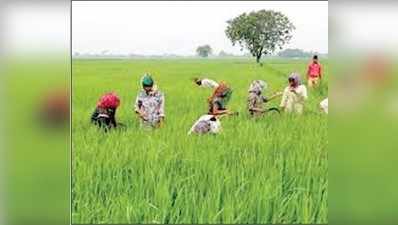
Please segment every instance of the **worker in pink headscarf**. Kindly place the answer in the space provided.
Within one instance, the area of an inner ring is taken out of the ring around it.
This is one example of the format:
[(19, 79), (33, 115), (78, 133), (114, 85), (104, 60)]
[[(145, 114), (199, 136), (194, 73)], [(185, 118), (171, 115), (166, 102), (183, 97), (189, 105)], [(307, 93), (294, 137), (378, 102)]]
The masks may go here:
[(284, 90), (280, 106), (285, 112), (294, 112), (300, 114), (303, 112), (304, 108), (304, 103), (308, 97), (307, 96), (307, 90), (305, 86), (301, 84), (299, 75), (297, 73), (293, 73), (289, 76), (288, 80), (289, 84)]

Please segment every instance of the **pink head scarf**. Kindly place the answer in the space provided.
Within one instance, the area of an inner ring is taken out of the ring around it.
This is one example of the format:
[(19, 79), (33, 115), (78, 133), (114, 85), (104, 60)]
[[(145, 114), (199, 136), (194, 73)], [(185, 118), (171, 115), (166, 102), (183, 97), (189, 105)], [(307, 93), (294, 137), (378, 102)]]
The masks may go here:
[(111, 92), (102, 96), (98, 102), (97, 103), (97, 107), (106, 108), (114, 108), (116, 109), (120, 104), (120, 100), (118, 96), (113, 92)]
[(290, 86), (295, 88), (299, 86), (301, 84), (300, 77), (298, 73), (295, 72), (291, 74), (288, 79), (290, 81), (288, 82), (293, 81), (291, 85), (290, 83)]

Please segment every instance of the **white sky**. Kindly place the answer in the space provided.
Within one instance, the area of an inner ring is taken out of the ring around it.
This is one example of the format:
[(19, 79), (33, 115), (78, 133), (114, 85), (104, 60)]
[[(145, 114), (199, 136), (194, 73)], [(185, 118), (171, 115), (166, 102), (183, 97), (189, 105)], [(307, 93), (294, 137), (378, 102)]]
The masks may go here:
[(328, 1), (305, 1), (301, 2), (293, 1), (270, 2), (262, 1), (220, 1), (184, 2), (180, 1), (164, 2), (147, 1), (117, 2), (96, 2), (92, 1), (82, 2), (72, 1), (72, 51), (83, 53), (99, 53), (104, 50), (108, 50), (112, 53), (163, 54), (193, 55), (197, 46), (205, 44), (209, 44), (217, 55), (220, 50), (236, 54), (242, 54), (238, 46), (233, 47), (225, 35), (226, 21), (235, 17), (244, 12), (263, 9), (270, 9), (284, 13), (293, 23), (296, 27), (291, 42), (284, 48), (297, 48), (324, 53), (328, 53)]
[(376, 3), (370, 4), (352, 4), (345, 3), (341, 4), (337, 4), (333, 6), (333, 15), (331, 18), (332, 30), (335, 35), (334, 39), (338, 41), (339, 47), (345, 50), (350, 49), (369, 50), (382, 49), (396, 52), (398, 45), (398, 28), (396, 30), (398, 18), (398, 4), (380, 4)]

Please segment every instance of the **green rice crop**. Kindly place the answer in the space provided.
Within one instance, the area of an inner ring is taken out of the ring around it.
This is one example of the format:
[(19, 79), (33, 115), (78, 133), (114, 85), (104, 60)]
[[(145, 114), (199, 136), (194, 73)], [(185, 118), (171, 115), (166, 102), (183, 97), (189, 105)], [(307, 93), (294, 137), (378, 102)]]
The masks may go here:
[[(105, 59), (101, 60), (73, 59), (72, 75), (72, 223), (229, 223), (327, 223), (328, 161), (327, 115), (320, 113), (319, 102), (327, 96), (327, 89), (328, 61), (322, 61), (326, 77), (318, 90), (309, 90), (309, 98), (303, 115), (269, 115), (259, 119), (250, 119), (246, 110), (247, 91), (251, 80), (262, 79), (268, 83), (266, 97), (277, 91), (282, 91), (287, 84), (287, 76), (295, 70), (304, 77), (307, 61), (297, 60), (266, 60), (261, 68), (251, 60), (241, 59)], [(190, 79), (195, 76), (206, 77), (219, 81), (224, 80), (233, 88), (233, 94), (228, 106), (231, 110), (240, 112), (239, 116), (222, 118), (223, 132), (218, 135), (188, 136), (187, 132), (195, 121), (208, 110), (207, 100), (212, 90), (196, 87)], [(164, 128), (152, 131), (141, 130), (133, 108), (135, 98), (140, 88), (140, 78), (146, 71), (152, 74), (159, 89), (165, 93), (165, 104), (166, 118)], [(116, 115), (118, 121), (124, 123), (128, 128), (105, 133), (90, 124), (89, 118), (99, 97), (107, 91), (116, 91), (122, 101)], [(279, 105), (280, 98), (267, 103), (268, 107)]]

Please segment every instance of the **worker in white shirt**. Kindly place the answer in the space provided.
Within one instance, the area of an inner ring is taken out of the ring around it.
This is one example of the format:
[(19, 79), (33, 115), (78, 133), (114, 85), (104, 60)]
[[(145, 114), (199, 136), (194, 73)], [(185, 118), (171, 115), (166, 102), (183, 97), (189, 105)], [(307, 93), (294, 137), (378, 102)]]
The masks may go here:
[(286, 112), (294, 112), (300, 114), (303, 112), (304, 108), (304, 104), (308, 97), (307, 96), (307, 90), (305, 86), (301, 84), (299, 75), (297, 73), (293, 73), (288, 77), (289, 86), (286, 87), (283, 93), (281, 102), (280, 107)]
[(209, 88), (214, 89), (218, 87), (219, 85), (216, 81), (206, 78), (194, 78), (193, 80), (195, 84), (201, 87), (205, 88)]

